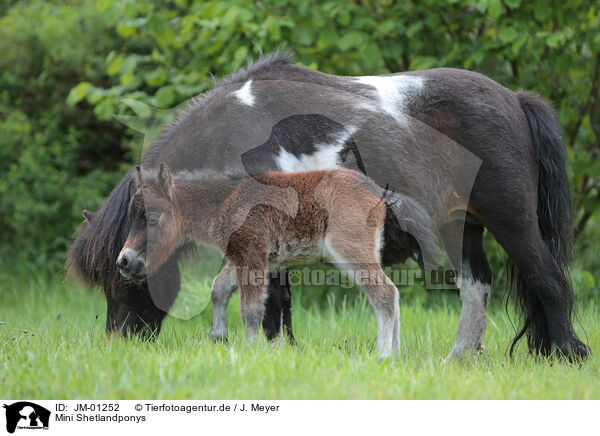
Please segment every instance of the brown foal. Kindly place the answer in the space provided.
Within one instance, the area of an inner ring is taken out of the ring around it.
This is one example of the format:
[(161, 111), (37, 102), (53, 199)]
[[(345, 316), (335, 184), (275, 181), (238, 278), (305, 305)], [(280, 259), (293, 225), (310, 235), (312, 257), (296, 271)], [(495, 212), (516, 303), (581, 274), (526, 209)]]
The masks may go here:
[[(173, 176), (164, 162), (157, 173), (142, 174), (138, 166), (139, 188), (130, 204), (130, 232), (117, 261), (122, 275), (139, 280), (152, 275), (177, 247), (189, 240), (214, 246), (224, 254), (229, 263), (213, 282), (212, 296), (225, 295), (227, 300), (237, 285), (241, 293), (241, 313), (248, 340), (255, 338), (264, 313), (266, 275), (270, 269), (323, 259), (351, 273), (356, 284), (367, 296), (375, 312), (377, 320), (377, 351), (381, 358), (390, 357), (399, 351), (399, 297), (397, 288), (381, 269), (380, 258), (386, 213), (394, 213), (404, 230), (417, 239), (425, 259), (431, 262), (436, 256), (435, 239), (428, 214), (412, 199), (393, 193), (391, 202), (385, 192), (364, 175), (348, 169), (323, 170), (295, 173), (270, 172), (259, 176), (234, 179), (201, 172), (181, 172)], [(212, 337), (226, 335), (226, 303), (219, 306), (217, 317), (213, 311)]]

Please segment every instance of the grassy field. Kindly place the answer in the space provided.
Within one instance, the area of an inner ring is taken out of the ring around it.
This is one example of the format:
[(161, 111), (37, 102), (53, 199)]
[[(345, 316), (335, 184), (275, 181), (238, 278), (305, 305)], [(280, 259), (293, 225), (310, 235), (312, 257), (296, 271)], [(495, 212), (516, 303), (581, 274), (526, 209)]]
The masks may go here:
[[(538, 360), (528, 356), (522, 344), (513, 360), (508, 357), (506, 350), (514, 331), (503, 305), (496, 301), (491, 307), (484, 355), (470, 358), (461, 363), (440, 364), (452, 345), (459, 316), (459, 299), (454, 295), (432, 295), (424, 300), (402, 303), (402, 350), (399, 359), (379, 364), (375, 352), (375, 317), (363, 298), (349, 302), (330, 299), (324, 308), (294, 306), (294, 323), (299, 345), (259, 343), (250, 348), (244, 345), (239, 312), (239, 296), (235, 296), (230, 307), (230, 343), (212, 344), (206, 333), (210, 324), (210, 308), (187, 322), (169, 317), (158, 340), (152, 343), (105, 337), (105, 301), (100, 292), (90, 292), (48, 274), (22, 274), (4, 270), (0, 276), (0, 397), (10, 399), (58, 399), (62, 398), (125, 399), (143, 398), (152, 399), (523, 399), (600, 399), (600, 364), (597, 354), (581, 366), (557, 361)], [(587, 341), (597, 353), (600, 348), (600, 314), (596, 306), (588, 304), (578, 313), (587, 332)]]

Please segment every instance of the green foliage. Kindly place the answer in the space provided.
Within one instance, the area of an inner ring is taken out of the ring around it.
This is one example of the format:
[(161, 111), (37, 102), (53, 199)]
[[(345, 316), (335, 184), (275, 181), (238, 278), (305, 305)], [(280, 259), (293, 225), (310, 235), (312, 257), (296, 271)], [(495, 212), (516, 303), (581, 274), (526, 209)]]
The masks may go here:
[(15, 4), (0, 21), (0, 51), (4, 54), (0, 59), (0, 145), (0, 233), (5, 244), (14, 246), (43, 248), (51, 253), (64, 252), (76, 224), (81, 221), (81, 208), (95, 208), (118, 179), (123, 155), (120, 144), (124, 129), (117, 125), (101, 123), (87, 105), (75, 108), (66, 104), (65, 100), (71, 88), (83, 79), (101, 83), (104, 75), (102, 58), (90, 48), (115, 46), (108, 28), (99, 19), (100, 15), (93, 3), (68, 6), (36, 2)]
[[(600, 5), (597, 1), (441, 0), (406, 1), (370, 0), (352, 2), (301, 0), (277, 0), (254, 2), (247, 0), (176, 0), (167, 2), (152, 0), (82, 0), (68, 4), (35, 0), (24, 3), (0, 3), (6, 14), (0, 18), (0, 71), (0, 169), (4, 172), (0, 184), (0, 226), (4, 239), (62, 249), (79, 219), (80, 208), (94, 209), (124, 171), (138, 157), (142, 139), (113, 118), (113, 114), (125, 116), (144, 110), (121, 102), (128, 98), (165, 110), (211, 87), (211, 74), (220, 77), (244, 65), (247, 59), (282, 46), (296, 49), (298, 63), (330, 73), (351, 75), (372, 74), (446, 66), (480, 71), (510, 88), (534, 90), (551, 100), (558, 109), (572, 165), (571, 174), (578, 231), (585, 231), (580, 248), (593, 260), (600, 230), (594, 214), (600, 203), (600, 95)], [(598, 260), (576, 264), (576, 269), (600, 268)], [(493, 254), (494, 270), (501, 271), (501, 257)], [(589, 274), (579, 274), (584, 287), (590, 284)]]

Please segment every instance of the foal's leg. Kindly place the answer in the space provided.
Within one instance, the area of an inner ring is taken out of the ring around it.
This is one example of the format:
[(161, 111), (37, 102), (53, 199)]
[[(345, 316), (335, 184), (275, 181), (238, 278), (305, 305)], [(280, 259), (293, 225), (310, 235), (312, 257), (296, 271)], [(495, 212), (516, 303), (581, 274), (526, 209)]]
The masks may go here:
[(390, 279), (386, 276), (379, 263), (378, 251), (375, 247), (376, 243), (369, 238), (354, 234), (334, 235), (325, 238), (325, 255), (339, 268), (343, 268), (354, 274), (355, 283), (366, 295), (374, 310), (377, 320), (377, 349), (380, 359), (386, 359), (399, 352), (399, 329), (400, 325), (399, 296), (398, 290)]
[(259, 327), (264, 317), (265, 309), (265, 292), (266, 288), (265, 284), (267, 272), (266, 269), (266, 258), (264, 264), (253, 266), (243, 266), (245, 267), (236, 266), (236, 273), (241, 295), (241, 315), (246, 334), (246, 339), (251, 342), (255, 342)]
[[(483, 342), (487, 324), (487, 311), (492, 275), (483, 246), (482, 240), (484, 228), (481, 224), (473, 222), (454, 221), (444, 225), (441, 229), (442, 238), (448, 253), (451, 253), (451, 261), (456, 269), (461, 264), (462, 276), (460, 294), (462, 302), (462, 307), (458, 330), (454, 344), (446, 360), (460, 358), (467, 352), (481, 352), (484, 347)], [(462, 259), (452, 257), (457, 251), (449, 248), (459, 244), (463, 223), (464, 229), (462, 243)]]
[(400, 298), (399, 293), (396, 287), (396, 302), (395, 307), (394, 322), (392, 344), (392, 350), (394, 354), (399, 354), (400, 350), (400, 309), (399, 302)]
[(212, 323), (210, 331), (210, 337), (214, 340), (221, 340), (227, 338), (227, 308), (232, 294), (235, 290), (237, 286), (234, 279), (232, 265), (228, 263), (223, 270), (214, 278), (211, 289), (212, 311)]
[(381, 268), (372, 264), (370, 265), (354, 265), (357, 270), (368, 268), (369, 272), (369, 277), (363, 281), (357, 278), (357, 285), (367, 296), (375, 312), (377, 320), (377, 349), (380, 359), (385, 359), (398, 354), (400, 342), (399, 331), (400, 326), (399, 299), (399, 294), (397, 289), (393, 283), (385, 274)]

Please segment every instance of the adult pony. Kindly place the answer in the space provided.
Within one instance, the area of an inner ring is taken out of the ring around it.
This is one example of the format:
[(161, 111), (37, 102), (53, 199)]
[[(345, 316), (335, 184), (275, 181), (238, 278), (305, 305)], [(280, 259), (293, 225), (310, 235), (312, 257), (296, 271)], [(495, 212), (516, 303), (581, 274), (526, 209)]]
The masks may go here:
[[(461, 271), (460, 293), (463, 305), (456, 339), (449, 357), (457, 357), (482, 346), (486, 325), (486, 313), (492, 274), (481, 242), (486, 227), (503, 247), (516, 268), (516, 290), (525, 321), (512, 346), (526, 334), (530, 351), (548, 355), (555, 351), (570, 358), (585, 358), (588, 347), (576, 337), (572, 324), (573, 292), (565, 273), (572, 245), (570, 200), (566, 170), (566, 152), (551, 105), (535, 94), (508, 90), (480, 73), (444, 68), (380, 76), (344, 77), (329, 75), (292, 64), (289, 54), (276, 52), (223, 80), (212, 90), (194, 99), (142, 157), (142, 167), (155, 168), (164, 161), (176, 172), (186, 170), (210, 170), (225, 174), (260, 174), (270, 170), (293, 171), (345, 166), (365, 172), (381, 186), (388, 185), (422, 203), (436, 224), (454, 267)], [(121, 282), (114, 262), (121, 247), (112, 246), (127, 234), (127, 206), (136, 188), (133, 175), (128, 173), (96, 216), (73, 243), (70, 263), (81, 275), (111, 291), (107, 292), (108, 312), (121, 295), (130, 296), (129, 283)], [(151, 313), (147, 286), (139, 297), (124, 297), (121, 307), (133, 306), (137, 318), (130, 327), (135, 330), (140, 323), (159, 324), (162, 317)], [(170, 295), (179, 285), (170, 279), (177, 273), (174, 263), (163, 277), (148, 286), (162, 288), (156, 295)], [(395, 258), (403, 259), (410, 253), (403, 247)], [(395, 238), (384, 242), (393, 255)], [(114, 308), (113, 312), (130, 313), (129, 309)], [(399, 230), (398, 241), (407, 240)]]

